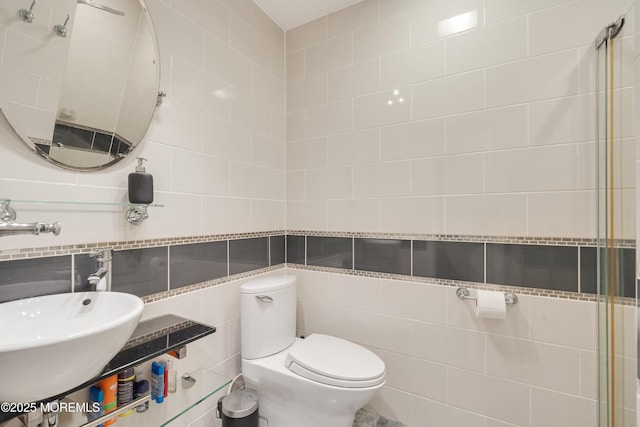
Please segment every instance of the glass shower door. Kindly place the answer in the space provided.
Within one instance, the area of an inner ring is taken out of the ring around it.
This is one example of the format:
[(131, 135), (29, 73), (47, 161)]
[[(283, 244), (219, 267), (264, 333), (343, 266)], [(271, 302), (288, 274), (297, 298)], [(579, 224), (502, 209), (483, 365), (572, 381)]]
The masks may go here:
[(624, 222), (625, 202), (622, 197), (623, 152), (621, 145), (620, 124), (621, 110), (621, 68), (623, 51), (617, 37), (625, 23), (622, 17), (615, 22), (604, 28), (596, 40), (596, 166), (596, 195), (598, 208), (597, 219), (597, 289), (599, 385), (598, 389), (599, 427), (621, 427), (625, 425), (624, 394), (624, 322), (624, 277), (623, 270), (624, 262), (623, 249), (626, 235), (625, 228), (631, 225)]

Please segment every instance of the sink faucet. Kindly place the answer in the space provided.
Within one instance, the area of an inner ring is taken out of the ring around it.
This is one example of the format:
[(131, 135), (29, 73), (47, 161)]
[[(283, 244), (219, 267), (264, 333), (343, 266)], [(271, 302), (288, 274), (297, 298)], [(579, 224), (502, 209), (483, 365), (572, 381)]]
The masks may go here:
[(111, 287), (110, 267), (111, 259), (111, 248), (104, 248), (102, 249), (97, 249), (88, 255), (96, 259), (97, 267), (97, 271), (88, 276), (88, 281), (89, 283), (95, 291), (109, 291)]

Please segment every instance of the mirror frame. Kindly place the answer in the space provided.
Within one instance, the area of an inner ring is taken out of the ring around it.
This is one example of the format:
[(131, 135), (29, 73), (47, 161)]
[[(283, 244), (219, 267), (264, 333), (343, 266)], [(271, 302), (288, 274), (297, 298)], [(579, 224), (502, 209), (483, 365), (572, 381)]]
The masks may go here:
[[(61, 162), (55, 159), (48, 153), (41, 149), (36, 142), (22, 133), (11, 121), (1, 105), (0, 110), (3, 116), (13, 131), (22, 141), (26, 147), (40, 158), (57, 167), (67, 170), (77, 172), (85, 172), (102, 171), (116, 164), (127, 157), (132, 153), (141, 145), (154, 117), (157, 110), (166, 95), (165, 91), (160, 90), (161, 74), (161, 65), (159, 41), (155, 24), (148, 6), (145, 0), (136, 0), (139, 4), (148, 21), (150, 33), (155, 51), (156, 72), (155, 72), (157, 84), (155, 92), (157, 93), (155, 100), (155, 105), (150, 113), (148, 122), (145, 127), (145, 132), (137, 142), (125, 141), (131, 143), (132, 147), (125, 156), (121, 154), (109, 161), (97, 166), (76, 166)], [(51, 143), (53, 145), (53, 141), (55, 124), (51, 130), (52, 134)], [(84, 127), (80, 124), (79, 128)]]

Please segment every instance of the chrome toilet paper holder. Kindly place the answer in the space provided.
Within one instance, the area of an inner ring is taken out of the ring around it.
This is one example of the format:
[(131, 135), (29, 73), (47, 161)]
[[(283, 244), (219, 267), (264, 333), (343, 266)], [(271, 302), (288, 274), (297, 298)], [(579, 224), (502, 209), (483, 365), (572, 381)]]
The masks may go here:
[[(467, 288), (461, 287), (456, 290), (456, 296), (462, 300), (470, 300), (477, 301), (477, 298), (472, 296), (470, 292)], [(512, 292), (504, 292), (504, 296), (506, 305), (510, 306), (515, 305), (518, 301), (517, 295)]]

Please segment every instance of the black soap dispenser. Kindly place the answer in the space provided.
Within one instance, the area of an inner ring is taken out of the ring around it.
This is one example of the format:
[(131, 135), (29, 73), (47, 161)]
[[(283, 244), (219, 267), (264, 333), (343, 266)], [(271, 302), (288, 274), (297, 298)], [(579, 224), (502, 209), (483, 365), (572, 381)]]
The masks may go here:
[(152, 175), (146, 172), (143, 162), (148, 159), (137, 157), (138, 163), (134, 171), (128, 175), (128, 195), (130, 203), (143, 204), (149, 204), (153, 202), (153, 179)]

